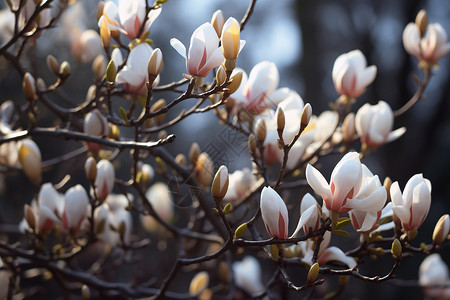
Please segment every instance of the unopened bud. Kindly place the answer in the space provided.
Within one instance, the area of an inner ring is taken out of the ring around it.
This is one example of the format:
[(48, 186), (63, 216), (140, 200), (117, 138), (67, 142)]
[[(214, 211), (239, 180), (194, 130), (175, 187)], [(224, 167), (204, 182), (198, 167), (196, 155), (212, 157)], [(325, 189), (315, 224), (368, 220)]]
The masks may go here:
[(420, 37), (423, 37), (426, 31), (428, 24), (428, 19), (426, 11), (422, 9), (422, 10), (419, 11), (416, 17), (415, 22), (416, 25), (419, 29), (420, 33)]
[(223, 26), (225, 22), (225, 19), (222, 11), (221, 10), (217, 10), (213, 15), (211, 20), (211, 24), (212, 24), (219, 38), (220, 38), (222, 31)]
[(97, 13), (96, 17), (97, 21), (97, 23), (103, 14), (105, 3), (104, 1), (100, 1), (97, 9)]
[(384, 181), (383, 186), (385, 187), (387, 194), (387, 201), (386, 201), (387, 203), (391, 201), (390, 189), (392, 184), (392, 179), (391, 181), (390, 177), (386, 177)]
[(36, 219), (33, 210), (30, 205), (26, 204), (25, 203), (24, 210), (24, 217), (29, 227), (33, 230), (35, 230), (36, 226)]
[(143, 164), (141, 170), (141, 179), (140, 183), (144, 185), (144, 186), (148, 186), (149, 182), (150, 183), (154, 176), (154, 171), (151, 165), (147, 164)]
[(269, 247), (272, 258), (274, 261), (278, 261), (279, 257), (279, 249), (278, 245), (274, 244), (271, 244)]
[(97, 79), (101, 79), (105, 73), (106, 66), (106, 62), (104, 56), (102, 55), (98, 55), (94, 60), (92, 64), (92, 70), (94, 74)]
[(264, 142), (266, 138), (267, 132), (265, 121), (261, 118), (259, 119), (258, 119), (255, 126), (256, 130), (256, 137), (259, 144), (262, 145)]
[(191, 146), (190, 148), (189, 155), (189, 160), (192, 166), (195, 166), (198, 158), (200, 154), (200, 148), (198, 144), (194, 142)]
[(109, 138), (113, 139), (114, 140), (119, 140), (120, 138), (120, 130), (118, 126), (114, 124), (108, 124), (109, 130), (109, 135), (108, 133)]
[(115, 64), (113, 60), (110, 60), (106, 69), (106, 80), (110, 83), (114, 83), (116, 79), (117, 69)]
[(26, 139), (21, 141), (18, 158), (20, 164), (23, 170), (27, 176), (35, 186), (39, 186), (41, 182), (42, 176), (41, 178), (42, 166), (41, 154), (38, 147), (31, 139)]
[(47, 65), (48, 67), (54, 74), (59, 75), (59, 69), (60, 67), (58, 62), (56, 58), (50, 54), (50, 55), (47, 56)]
[(227, 214), (231, 212), (233, 209), (233, 207), (231, 203), (227, 203), (223, 209), (223, 214)]
[(85, 164), (84, 169), (85, 167), (85, 173), (87, 178), (90, 182), (94, 182), (96, 178), (97, 174), (97, 164), (94, 158), (93, 157), (89, 157), (86, 161)]
[(234, 69), (235, 69), (236, 65), (236, 59), (225, 59), (223, 65), (227, 73), (227, 74), (231, 74)]
[[(224, 25), (222, 30), (221, 37), (222, 48), (225, 59), (225, 69), (230, 72), (234, 69), (236, 60), (238, 56), (241, 47), (240, 38), (240, 25), (238, 21), (234, 18), (229, 18)], [(227, 60), (234, 61), (231, 69), (228, 68), (227, 64)]]
[(282, 139), (283, 133), (285, 126), (285, 116), (282, 108), (280, 107), (278, 107), (276, 111), (277, 121), (277, 130), (279, 138)]
[(148, 71), (149, 77), (153, 77), (153, 80), (158, 76), (161, 71), (163, 63), (163, 58), (161, 50), (157, 48), (152, 52), (148, 65)]
[(343, 139), (346, 144), (349, 144), (353, 142), (353, 139), (355, 135), (355, 114), (353, 113), (349, 113), (345, 118), (342, 125), (342, 131)]
[(33, 76), (29, 73), (25, 73), (22, 84), (24, 95), (27, 100), (31, 101), (35, 99), (36, 97), (36, 93), (35, 80)]
[(175, 162), (180, 165), (184, 167), (188, 166), (187, 165), (187, 160), (185, 155), (181, 153), (179, 154), (175, 157)]
[(190, 283), (189, 290), (190, 295), (195, 296), (193, 295), (198, 295), (202, 292), (208, 287), (209, 283), (209, 276), (207, 272), (206, 271), (202, 271), (194, 276)]
[(216, 79), (217, 85), (221, 85), (225, 83), (227, 79), (227, 75), (225, 70), (223, 66), (221, 64), (218, 69), (216, 75)]
[(215, 175), (213, 181), (211, 189), (211, 193), (214, 198), (219, 200), (219, 201), (224, 198), (226, 194), (228, 189), (229, 181), (228, 170), (226, 166), (222, 165), (218, 170)]
[(408, 240), (408, 241), (412, 241), (416, 237), (418, 233), (417, 229), (413, 229), (411, 230), (410, 230), (406, 232)]
[(111, 36), (111, 32), (108, 26), (106, 18), (103, 18), (100, 25), (100, 35), (102, 44), (105, 49), (109, 48)]
[(85, 285), (82, 285), (81, 291), (83, 300), (89, 300), (91, 298), (91, 294), (90, 289), (87, 285), (83, 284)]
[(392, 244), (391, 251), (392, 254), (395, 259), (397, 259), (401, 258), (402, 252), (402, 246), (399, 240), (397, 239), (395, 239)]
[(238, 72), (230, 78), (231, 82), (227, 87), (228, 91), (226, 93), (230, 95), (234, 93), (240, 86), (242, 81), (243, 73), (244, 72), (240, 71)]
[(302, 112), (301, 119), (301, 128), (305, 129), (307, 125), (308, 125), (312, 115), (312, 108), (310, 104), (308, 102), (304, 107)]
[(310, 268), (307, 275), (307, 283), (305, 283), (309, 286), (313, 284), (317, 277), (319, 273), (319, 265), (316, 261)]
[(60, 68), (59, 72), (62, 77), (68, 77), (70, 75), (71, 69), (70, 65), (67, 61), (63, 61), (60, 66)]
[(37, 78), (36, 83), (37, 90), (41, 92), (46, 90), (47, 89), (46, 86), (45, 82), (42, 78), (38, 77), (40, 78)]
[[(157, 112), (166, 106), (166, 102), (164, 99), (160, 99), (157, 101), (152, 105), (150, 109), (151, 113)], [(160, 125), (163, 121), (165, 117), (166, 114), (159, 114), (154, 118), (156, 122), (157, 125)]]
[(207, 153), (203, 152), (198, 156), (195, 167), (196, 173), (196, 178), (199, 183), (203, 186), (205, 187), (210, 185), (213, 177), (213, 167), (214, 169), (213, 163), (211, 159)]
[(432, 238), (435, 245), (438, 245), (442, 243), (447, 239), (450, 229), (450, 219), (449, 214), (445, 214), (437, 222), (433, 232)]
[(252, 153), (255, 152), (256, 148), (256, 140), (254, 135), (252, 134), (250, 134), (248, 140), (248, 146), (250, 150)]
[(247, 228), (247, 223), (245, 223), (241, 224), (235, 231), (234, 238), (235, 239), (241, 238), (244, 234)]

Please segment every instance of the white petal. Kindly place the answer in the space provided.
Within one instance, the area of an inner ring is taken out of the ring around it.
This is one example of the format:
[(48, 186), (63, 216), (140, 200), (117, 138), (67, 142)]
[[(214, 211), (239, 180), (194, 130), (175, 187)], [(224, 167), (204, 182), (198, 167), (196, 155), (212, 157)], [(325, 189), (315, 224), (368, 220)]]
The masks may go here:
[(322, 198), (331, 200), (332, 195), (331, 194), (331, 190), (326, 180), (320, 172), (315, 168), (309, 164), (308, 165), (306, 169), (306, 176), (308, 183), (313, 189), (316, 193), (323, 197)]
[(170, 41), (171, 46), (185, 59), (187, 59), (186, 53), (186, 49), (184, 45), (177, 39), (176, 38), (172, 38)]
[(319, 264), (323, 265), (324, 264), (329, 261), (339, 261), (343, 263), (352, 269), (353, 268), (357, 265), (355, 260), (353, 258), (346, 256), (342, 250), (334, 246), (333, 247), (327, 248), (319, 257)]

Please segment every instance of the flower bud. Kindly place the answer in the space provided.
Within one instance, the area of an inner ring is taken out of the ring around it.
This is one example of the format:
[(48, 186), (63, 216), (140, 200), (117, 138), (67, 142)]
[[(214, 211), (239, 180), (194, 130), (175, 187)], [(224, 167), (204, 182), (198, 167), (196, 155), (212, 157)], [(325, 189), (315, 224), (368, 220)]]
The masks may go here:
[(108, 123), (106, 119), (101, 113), (98, 109), (94, 109), (85, 116), (84, 121), (84, 133), (94, 136), (103, 136), (107, 135), (108, 129)]
[(242, 81), (243, 73), (241, 70), (240, 72), (238, 72), (231, 77), (231, 82), (227, 87), (228, 91), (226, 93), (230, 95), (234, 93), (240, 86)]
[(316, 261), (310, 268), (308, 272), (307, 279), (307, 283), (305, 283), (309, 286), (313, 284), (317, 277), (319, 273), (319, 265)]
[(402, 251), (402, 247), (400, 241), (397, 239), (395, 239), (392, 244), (391, 251), (392, 254), (395, 259), (397, 259), (401, 258)]
[(157, 75), (158, 76), (161, 71), (163, 63), (163, 56), (161, 50), (157, 47), (152, 53), (150, 59), (148, 63), (148, 71), (149, 77), (154, 77), (155, 79)]
[(244, 234), (247, 228), (247, 223), (245, 223), (241, 224), (235, 231), (234, 238), (235, 239), (241, 238)]
[(201, 293), (208, 287), (209, 283), (209, 276), (207, 272), (206, 271), (202, 271), (195, 275), (193, 279), (191, 280), (189, 288), (189, 294), (193, 296), (195, 295), (199, 295)]
[(63, 216), (63, 224), (66, 229), (70, 229), (76, 231), (79, 229), (82, 222), (87, 215), (88, 211), (89, 202), (89, 198), (85, 190), (82, 186), (78, 184), (67, 191), (64, 196), (65, 202), (65, 206)]
[[(152, 113), (156, 112), (160, 110), (166, 106), (166, 102), (165, 99), (160, 99), (157, 101), (151, 106), (150, 111)], [(165, 115), (166, 114), (160, 114), (155, 117), (156, 124), (159, 125), (163, 122)]]
[(250, 134), (248, 140), (248, 146), (251, 152), (255, 152), (256, 148), (256, 140), (254, 135), (252, 134)]
[(96, 195), (101, 200), (105, 200), (108, 195), (110, 194), (113, 189), (115, 177), (115, 173), (114, 168), (111, 162), (107, 160), (103, 159), (97, 163), (97, 175), (95, 179)]
[[(222, 47), (224, 56), (226, 60), (236, 60), (240, 50), (240, 24), (236, 19), (231, 17), (226, 22), (223, 26), (221, 37)], [(232, 71), (232, 69), (230, 70), (225, 66), (227, 71)]]
[(59, 69), (60, 67), (58, 62), (56, 58), (50, 54), (50, 55), (47, 56), (47, 65), (50, 71), (51, 70), (55, 75), (59, 75)]
[(282, 139), (284, 129), (285, 125), (285, 116), (283, 110), (279, 105), (276, 111), (277, 121), (277, 130), (279, 138)]
[(259, 144), (261, 145), (264, 143), (267, 133), (266, 125), (264, 120), (261, 118), (259, 119), (258, 119), (255, 126), (256, 130), (256, 136)]
[(355, 127), (355, 114), (353, 113), (349, 113), (345, 118), (342, 125), (342, 129), (343, 139), (346, 144), (348, 144), (352, 143), (356, 132)]
[(97, 16), (97, 23), (102, 16), (103, 16), (104, 10), (105, 2), (101, 1), (101, 3), (100, 1), (97, 9), (97, 13), (96, 18)]
[(46, 90), (46, 86), (45, 82), (42, 78), (38, 77), (40, 78), (37, 78), (36, 82), (36, 86), (38, 91), (41, 92)]
[(27, 204), (25, 204), (24, 209), (24, 217), (29, 227), (34, 231), (36, 227), (36, 219), (35, 215), (31, 206)]
[(81, 292), (83, 300), (87, 300), (91, 299), (91, 294), (90, 289), (87, 285), (83, 284), (81, 290)]
[(308, 125), (312, 115), (312, 108), (310, 104), (308, 102), (304, 107), (302, 112), (301, 119), (301, 128), (305, 129), (307, 125)]
[(63, 61), (60, 66), (60, 68), (59, 72), (62, 77), (68, 77), (70, 75), (71, 69), (70, 65), (67, 61)]
[(434, 229), (432, 238), (434, 244), (438, 245), (442, 243), (447, 239), (450, 229), (450, 219), (449, 214), (444, 214), (438, 221)]
[(116, 65), (115, 64), (113, 60), (110, 60), (110, 61), (107, 66), (106, 71), (106, 80), (110, 83), (114, 83), (116, 79), (117, 71)]
[(194, 165), (195, 167), (198, 158), (200, 154), (200, 148), (198, 144), (194, 142), (191, 146), (190, 148), (189, 155), (189, 160), (193, 167)]
[(268, 233), (272, 237), (284, 239), (288, 237), (288, 222), (289, 220), (287, 208), (283, 200), (276, 191), (269, 187), (264, 187), (261, 193), (260, 207), (261, 211), (262, 218)]
[(41, 164), (42, 164), (41, 159), (41, 154), (39, 149), (37, 145), (30, 139), (26, 139), (21, 141), (19, 148), (19, 152), (18, 159), (21, 166), (27, 176), (35, 186), (39, 186), (41, 182), (41, 173), (42, 169)]
[(392, 179), (391, 181), (390, 177), (386, 177), (384, 181), (383, 186), (385, 187), (387, 194), (387, 198), (386, 203), (392, 202), (391, 201), (390, 190), (392, 183)]
[(92, 70), (95, 75), (95, 76), (97, 79), (101, 79), (105, 73), (106, 67), (106, 63), (105, 59), (103, 55), (98, 55), (93, 61), (92, 66)]
[(227, 79), (227, 75), (225, 70), (223, 66), (221, 64), (218, 69), (216, 75), (216, 79), (217, 85), (221, 85), (225, 83)]
[(222, 36), (221, 35), (223, 26), (224, 26), (225, 20), (223, 13), (221, 10), (217, 10), (213, 15), (211, 20), (211, 24), (212, 24), (216, 32), (218, 37)]
[(185, 155), (181, 153), (179, 154), (175, 157), (175, 162), (180, 165), (184, 167), (188, 166), (187, 165), (187, 160)]
[(215, 175), (213, 181), (211, 189), (211, 192), (214, 198), (219, 200), (219, 201), (224, 198), (226, 194), (228, 189), (229, 181), (228, 170), (226, 166), (222, 165), (218, 170)]
[(95, 159), (93, 157), (89, 157), (86, 161), (85, 164), (84, 169), (85, 167), (85, 172), (86, 176), (89, 181), (94, 182), (96, 178), (97, 174), (97, 168)]
[(100, 25), (100, 35), (102, 44), (105, 49), (109, 48), (111, 36), (111, 33), (109, 28), (107, 22), (106, 18), (103, 18)]
[(211, 159), (207, 153), (203, 152), (198, 156), (195, 169), (196, 169), (196, 178), (199, 183), (203, 186), (205, 187), (210, 185), (213, 175), (213, 167), (214, 169), (213, 163)]
[(416, 25), (419, 29), (420, 33), (420, 37), (422, 37), (424, 36), (428, 26), (428, 19), (426, 11), (423, 9), (419, 11), (416, 17), (415, 22)]
[(35, 80), (33, 76), (29, 73), (27, 73), (29, 72), (25, 73), (22, 84), (23, 90), (25, 97), (28, 101), (31, 101), (35, 99), (36, 97), (36, 93)]
[(154, 171), (151, 165), (147, 164), (143, 164), (141, 170), (141, 182), (144, 186), (148, 186), (149, 182), (150, 183), (154, 176)]

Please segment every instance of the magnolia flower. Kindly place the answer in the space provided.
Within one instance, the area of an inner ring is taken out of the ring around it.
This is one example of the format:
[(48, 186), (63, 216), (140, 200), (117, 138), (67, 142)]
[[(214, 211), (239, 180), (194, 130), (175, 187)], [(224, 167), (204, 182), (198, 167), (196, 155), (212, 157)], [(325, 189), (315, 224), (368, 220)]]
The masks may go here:
[(409, 179), (402, 194), (398, 182), (395, 182), (391, 185), (390, 192), (393, 204), (393, 212), (401, 221), (403, 228), (407, 231), (418, 229), (426, 218), (431, 204), (431, 182), (427, 179), (423, 178), (423, 174), (416, 174)]
[(30, 139), (25, 139), (19, 142), (18, 149), (18, 160), (23, 170), (27, 176), (34, 185), (39, 186), (41, 182), (42, 176), (42, 160), (40, 151), (38, 147), (35, 142)]
[(225, 59), (231, 59), (236, 60), (238, 55), (244, 46), (246, 41), (240, 39), (240, 25), (238, 21), (234, 18), (230, 17), (225, 23), (222, 30), (221, 37), (223, 52)]
[(336, 91), (340, 94), (352, 98), (357, 98), (364, 92), (366, 87), (371, 83), (372, 83), (376, 75), (377, 70), (376, 66), (371, 66), (367, 67), (366, 59), (360, 50), (353, 50), (353, 51), (340, 55), (336, 60), (333, 67), (332, 76)]
[[(151, 205), (154, 211), (164, 222), (169, 223), (172, 221), (174, 212), (173, 200), (171, 192), (166, 184), (161, 182), (153, 184), (146, 192), (146, 197)], [(149, 215), (141, 216), (141, 222), (146, 230), (151, 232), (155, 231), (159, 229), (159, 223), (153, 217)]]
[(287, 208), (282, 198), (278, 194), (277, 192), (270, 187), (264, 187), (261, 193), (260, 207), (263, 221), (268, 232), (270, 236), (282, 239), (286, 239), (288, 236), (288, 222), (289, 220)]
[(301, 201), (300, 210), (300, 220), (298, 224), (297, 228), (292, 236), (292, 237), (296, 235), (301, 228), (303, 228), (304, 233), (307, 234), (311, 231), (314, 231), (320, 229), (320, 224), (321, 210), (318, 206), (318, 204), (316, 200), (311, 194), (307, 193), (303, 197)]
[(250, 295), (259, 294), (265, 290), (264, 286), (261, 281), (261, 268), (259, 263), (257, 259), (252, 256), (247, 256), (241, 261), (237, 261), (232, 264), (233, 276), (236, 285)]
[(249, 190), (256, 184), (256, 179), (252, 172), (249, 168), (245, 168), (241, 170), (237, 170), (229, 175), (229, 186), (226, 195), (223, 199), (231, 202), (240, 199)]
[[(215, 175), (211, 186), (211, 193), (217, 202), (218, 201), (222, 200), (226, 194), (228, 189), (229, 183), (228, 169), (225, 165), (221, 165)], [(221, 199), (219, 200), (216, 199)]]
[(306, 169), (306, 176), (308, 183), (313, 189), (318, 194), (323, 198), (325, 207), (329, 210), (339, 213), (344, 213), (349, 212), (350, 208), (345, 207), (348, 199), (352, 199), (359, 189), (362, 179), (362, 168), (359, 159), (359, 154), (355, 152), (349, 152), (343, 157), (335, 167), (331, 175), (330, 185), (319, 171), (309, 164)]
[[(83, 126), (83, 131), (87, 134), (93, 136), (102, 137), (107, 135), (109, 130), (108, 121), (101, 113), (98, 109), (94, 109), (87, 114), (84, 119)], [(89, 150), (97, 152), (101, 149), (102, 145), (92, 142), (87, 142), (86, 144)]]
[(419, 283), (424, 289), (425, 294), (429, 297), (433, 299), (448, 299), (450, 296), (450, 288), (449, 271), (447, 266), (439, 254), (435, 253), (427, 256), (421, 264), (419, 270)]
[[(330, 261), (338, 261), (343, 263), (352, 269), (357, 266), (356, 261), (352, 257), (346, 256), (344, 252), (339, 248), (334, 246), (330, 247), (329, 246), (331, 238), (331, 231), (326, 231), (323, 237), (324, 238), (320, 245), (318, 256), (318, 264), (323, 265)], [(298, 247), (300, 248), (302, 255), (301, 261), (308, 265), (312, 265), (312, 260), (314, 253), (315, 245), (315, 241), (310, 239), (298, 243)]]
[(241, 69), (235, 69), (234, 72), (242, 71), (243, 75), (240, 87), (238, 89), (231, 97), (236, 100), (236, 104), (242, 107), (249, 112), (258, 114), (262, 112), (267, 108), (272, 107), (276, 105), (288, 96), (290, 95), (291, 91), (287, 88), (276, 89), (279, 82), (279, 74), (275, 64), (267, 61), (263, 61), (254, 66), (249, 76)]
[(365, 144), (372, 148), (376, 148), (386, 143), (394, 140), (400, 137), (406, 130), (405, 126), (394, 131), (392, 131), (394, 116), (390, 107), (385, 101), (379, 101), (377, 105), (364, 104), (357, 112), (355, 118), (355, 124), (356, 130), (361, 139), (361, 143)]
[(71, 38), (71, 52), (74, 57), (78, 60), (84, 63), (90, 62), (99, 55), (102, 54), (103, 50), (101, 42), (100, 35), (95, 31), (90, 29), (84, 31), (81, 33), (75, 30)]
[(112, 191), (114, 186), (115, 174), (114, 167), (110, 161), (103, 159), (97, 163), (97, 173), (95, 181), (96, 194), (99, 199), (105, 199)]
[(145, 0), (135, 0), (131, 1), (127, 0), (119, 0), (117, 5), (112, 1), (106, 2), (103, 10), (103, 14), (98, 21), (98, 25), (100, 28), (102, 20), (106, 20), (110, 30), (116, 30), (121, 32), (130, 39), (141, 38), (149, 29), (161, 12), (163, 6), (159, 6), (157, 9), (151, 9), (147, 16), (147, 20), (143, 28), (141, 36), (139, 36), (139, 31), (145, 19), (145, 15), (146, 7)]
[[(258, 120), (264, 121), (266, 128), (266, 137), (264, 141), (265, 150), (264, 151), (264, 157), (266, 161), (271, 163), (280, 162), (283, 160), (283, 151), (279, 148), (278, 143), (279, 136), (277, 130), (277, 115), (274, 110), (268, 109), (258, 116), (255, 120), (255, 132), (257, 132), (259, 124)], [(303, 100), (296, 92), (292, 91), (287, 98), (282, 101), (277, 106), (283, 110), (285, 118), (285, 124), (282, 137), (286, 145), (291, 143), (294, 137), (298, 132), (300, 128), (300, 122), (304, 104)]]
[(64, 196), (64, 211), (62, 217), (63, 223), (65, 228), (76, 231), (80, 228), (82, 222), (87, 216), (90, 209), (89, 199), (85, 189), (82, 186), (78, 184), (67, 191)]
[[(33, 1), (25, 1), (21, 8), (19, 16), (18, 25), (20, 29), (24, 28), (30, 20), (35, 11), (39, 6)], [(48, 26), (51, 20), (50, 12), (50, 8), (42, 10), (39, 14), (33, 21), (33, 27), (29, 28), (30, 32), (34, 27), (42, 27)], [(21, 0), (11, 0), (11, 7), (13, 11), (18, 10), (21, 4)], [(48, 1), (46, 0), (38, 4), (41, 6), (45, 4)]]
[(429, 24), (424, 36), (421, 38), (419, 27), (414, 23), (409, 23), (405, 28), (403, 32), (403, 43), (407, 52), (419, 60), (423, 60), (433, 64), (437, 64), (438, 60), (447, 54), (450, 50), (450, 43), (447, 43), (447, 34), (446, 32), (439, 23)]
[(191, 37), (190, 45), (188, 54), (186, 57), (186, 48), (178, 39), (174, 38), (170, 39), (170, 43), (177, 52), (186, 59), (187, 72), (193, 76), (206, 77), (212, 69), (217, 67), (222, 63), (224, 59), (221, 46), (219, 48), (219, 39), (213, 26), (207, 22), (202, 25), (195, 30)]
[[(146, 95), (147, 91), (147, 87), (146, 84), (148, 80), (148, 63), (153, 52), (153, 49), (146, 43), (140, 43), (130, 51), (126, 65), (117, 73), (116, 82), (124, 84), (124, 87), (129, 93), (141, 95)], [(111, 57), (116, 66), (120, 66), (123, 62), (122, 54), (118, 48), (113, 50)], [(151, 85), (156, 86), (159, 82), (159, 75)]]
[(44, 233), (49, 231), (53, 229), (54, 225), (60, 223), (60, 216), (64, 209), (64, 196), (56, 191), (51, 183), (44, 183), (41, 188), (38, 195), (38, 205), (37, 212), (38, 226), (39, 232)]

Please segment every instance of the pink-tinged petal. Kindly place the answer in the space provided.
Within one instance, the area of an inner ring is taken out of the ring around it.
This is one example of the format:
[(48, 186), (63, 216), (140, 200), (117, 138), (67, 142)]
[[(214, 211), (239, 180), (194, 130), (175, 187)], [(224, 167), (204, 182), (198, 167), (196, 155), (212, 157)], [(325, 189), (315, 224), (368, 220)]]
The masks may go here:
[(401, 127), (389, 133), (388, 138), (387, 136), (386, 142), (391, 142), (401, 137), (406, 131), (406, 127)]
[[(270, 187), (264, 187), (261, 193), (260, 208), (262, 217), (268, 231), (269, 235), (276, 237), (283, 238), (286, 231), (286, 236), (287, 236), (288, 220), (288, 214), (286, 206), (282, 198)], [(282, 228), (284, 232), (280, 232), (280, 225), (285, 226)]]
[(346, 256), (342, 250), (334, 246), (333, 247), (327, 248), (319, 257), (318, 261), (320, 265), (323, 265), (330, 261), (338, 261), (343, 263), (349, 267), (351, 269), (353, 269), (357, 265), (355, 260), (351, 257)]
[(404, 28), (402, 39), (403, 37), (403, 43), (406, 51), (411, 55), (417, 57), (415, 58), (419, 58), (421, 54), (420, 47), (420, 32), (418, 27), (414, 23), (410, 23)]
[(133, 69), (132, 69), (127, 66), (125, 66), (117, 75), (116, 79), (117, 83), (127, 83), (133, 86), (139, 86), (142, 81), (142, 76), (139, 74)]
[(308, 182), (308, 183), (316, 193), (320, 195), (324, 200), (325, 201), (330, 201), (332, 197), (330, 186), (328, 184), (326, 180), (320, 172), (315, 168), (309, 164), (308, 165), (306, 169), (306, 178)]
[(279, 75), (278, 70), (275, 64), (267, 61), (263, 61), (254, 66), (250, 73), (248, 80), (246, 84), (246, 88), (244, 94), (247, 98), (250, 103), (254, 102), (258, 102), (259, 99), (263, 100), (266, 96), (271, 94), (275, 90), (278, 85), (279, 79)]
[(224, 59), (222, 49), (221, 47), (218, 47), (207, 60), (205, 64), (199, 71), (200, 75), (198, 76), (206, 77), (211, 70), (219, 66), (223, 63)]
[[(351, 198), (355, 195), (359, 188), (359, 184), (361, 180), (362, 168), (360, 162), (351, 159), (339, 162), (332, 173), (331, 178), (331, 184), (330, 184), (333, 194), (333, 202), (337, 202), (333, 204), (334, 208), (343, 206), (347, 198)], [(334, 193), (333, 190), (333, 186), (334, 184)]]
[(411, 207), (413, 200), (413, 196), (414, 188), (420, 184), (423, 180), (424, 179), (422, 174), (416, 174), (410, 178), (406, 184), (403, 192), (404, 206), (408, 208)]
[(184, 45), (177, 39), (176, 38), (172, 38), (170, 41), (171, 46), (185, 59), (187, 59), (186, 53), (186, 49)]
[(378, 220), (378, 215), (375, 211), (375, 213), (367, 213), (361, 226), (360, 229), (356, 230), (359, 232), (363, 232), (370, 231), (374, 226)]
[(385, 187), (381, 186), (372, 193), (366, 197), (361, 199), (351, 199), (347, 200), (345, 207), (349, 208), (354, 209), (362, 210), (368, 212), (376, 212), (382, 210), (385, 204), (387, 197), (387, 193)]
[(295, 237), (295, 236), (305, 224), (309, 221), (314, 219), (317, 218), (318, 214), (317, 206), (316, 205), (312, 205), (314, 206), (311, 206), (302, 213), (300, 217), (299, 221), (296, 228), (294, 232), (290, 237), (291, 238)]
[[(403, 206), (403, 198), (402, 193), (399, 186), (398, 182), (395, 182), (391, 185), (390, 190), (390, 195), (394, 206)], [(409, 207), (408, 208), (409, 210)]]
[(346, 94), (347, 92), (346, 87), (344, 84), (344, 79), (350, 67), (348, 63), (346, 61), (345, 64), (338, 70), (336, 71), (336, 75), (332, 78), (334, 78), (334, 83), (336, 91), (340, 94)]
[(148, 18), (145, 27), (145, 31), (148, 31), (151, 26), (153, 23), (158, 17), (162, 11), (162, 6), (159, 7), (159, 8), (151, 10), (148, 15)]
[[(127, 32), (127, 37), (131, 38), (136, 38), (137, 36), (140, 25), (140, 21), (143, 20), (145, 9), (145, 2), (142, 0), (128, 1), (130, 0), (119, 0), (118, 5), (118, 11), (119, 19), (123, 29)], [(139, 19), (139, 13), (142, 16)]]

